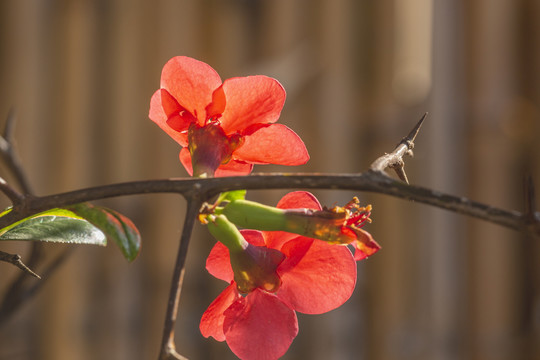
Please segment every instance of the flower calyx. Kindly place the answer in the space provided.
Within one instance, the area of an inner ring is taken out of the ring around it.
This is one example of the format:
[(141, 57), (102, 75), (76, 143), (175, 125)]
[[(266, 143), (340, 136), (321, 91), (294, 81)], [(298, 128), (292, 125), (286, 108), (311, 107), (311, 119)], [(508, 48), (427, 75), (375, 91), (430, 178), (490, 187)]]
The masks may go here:
[(191, 160), (193, 168), (193, 176), (198, 177), (213, 177), (216, 171), (220, 166), (229, 162), (233, 152), (243, 143), (243, 137), (236, 133), (227, 136), (217, 120), (210, 119), (203, 127), (195, 122), (190, 123), (188, 130), (188, 148), (191, 156)]
[(279, 288), (281, 284), (281, 280), (276, 270), (280, 263), (285, 259), (285, 255), (278, 250), (251, 244), (247, 242), (236, 226), (229, 221), (224, 215), (211, 215), (206, 218), (209, 220), (208, 227), (210, 233), (228, 249), (230, 257), (231, 266), (234, 273), (234, 280), (240, 293), (246, 294), (258, 288), (268, 292), (276, 292)]

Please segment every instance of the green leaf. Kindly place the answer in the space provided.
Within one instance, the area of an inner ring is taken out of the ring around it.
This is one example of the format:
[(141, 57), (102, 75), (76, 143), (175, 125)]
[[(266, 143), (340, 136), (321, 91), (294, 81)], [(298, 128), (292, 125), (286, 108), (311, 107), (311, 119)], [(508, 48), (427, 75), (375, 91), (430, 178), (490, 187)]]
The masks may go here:
[(131, 262), (136, 258), (140, 251), (141, 242), (140, 233), (130, 219), (115, 211), (107, 208), (92, 205), (88, 203), (82, 203), (66, 208), (88, 221), (105, 233), (108, 239), (113, 241), (120, 249), (127, 260)]
[[(32, 216), (10, 225), (0, 230), (0, 240), (35, 241), (39, 241), (76, 244), (89, 244), (105, 246), (106, 242), (105, 234), (97, 228), (72, 212), (65, 209), (53, 209)], [(11, 210), (9, 209), (0, 214), (1, 217)]]

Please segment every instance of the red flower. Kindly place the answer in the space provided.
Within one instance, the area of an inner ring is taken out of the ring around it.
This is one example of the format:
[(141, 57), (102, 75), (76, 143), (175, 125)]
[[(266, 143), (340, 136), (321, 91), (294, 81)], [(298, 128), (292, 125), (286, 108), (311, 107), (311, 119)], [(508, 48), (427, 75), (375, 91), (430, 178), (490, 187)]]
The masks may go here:
[[(295, 311), (310, 314), (321, 314), (337, 308), (350, 298), (356, 284), (356, 267), (352, 254), (346, 246), (332, 245), (323, 241), (280, 232), (264, 232), (253, 230), (241, 230), (242, 235), (256, 251), (246, 251), (245, 255), (251, 261), (244, 261), (240, 264), (256, 264), (251, 268), (245, 265), (239, 269), (238, 257), (231, 259), (229, 250), (219, 241), (208, 256), (206, 268), (214, 276), (231, 284), (212, 302), (201, 318), (200, 328), (201, 332), (205, 337), (213, 336), (217, 341), (226, 341), (231, 350), (242, 359), (270, 360), (279, 358), (286, 352), (298, 332), (298, 325)], [(291, 206), (321, 210), (320, 204), (314, 196), (306, 192), (295, 192), (286, 195), (277, 206), (285, 209)], [(248, 280), (249, 286), (239, 286), (235, 280), (239, 281)], [(243, 295), (239, 292), (239, 288), (248, 293)]]
[(250, 173), (254, 164), (302, 165), (308, 161), (309, 156), (301, 139), (289, 128), (280, 124), (274, 124), (278, 119), (286, 97), (284, 89), (277, 80), (264, 76), (235, 77), (222, 82), (216, 71), (207, 64), (188, 57), (178, 56), (168, 61), (163, 68), (161, 79), (161, 88), (152, 96), (149, 114), (150, 119), (181, 145), (180, 160), (188, 172), (197, 176), (205, 173), (209, 176), (246, 175)]

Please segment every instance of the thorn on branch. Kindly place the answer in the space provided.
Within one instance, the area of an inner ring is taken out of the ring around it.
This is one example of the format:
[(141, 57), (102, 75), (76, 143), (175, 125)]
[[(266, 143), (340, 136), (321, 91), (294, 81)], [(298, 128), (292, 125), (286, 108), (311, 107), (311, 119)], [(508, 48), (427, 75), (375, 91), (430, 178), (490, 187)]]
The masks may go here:
[(406, 174), (404, 168), (404, 161), (401, 161), (396, 164), (393, 164), (388, 167), (392, 168), (395, 171), (400, 180), (404, 181), (405, 183), (409, 184), (409, 182)]
[(427, 116), (426, 112), (406, 137), (404, 137), (396, 147), (393, 152), (382, 156), (375, 160), (370, 167), (370, 170), (375, 172), (382, 173), (388, 168), (394, 169), (401, 180), (409, 184), (407, 176), (404, 169), (404, 162), (403, 157), (406, 155), (413, 156), (414, 140), (415, 140), (424, 121)]
[(414, 146), (414, 141), (419, 132), (420, 129), (428, 114), (427, 112), (426, 112), (411, 131), (408, 135), (408, 136), (403, 139), (401, 143), (406, 142), (410, 143), (409, 149), (412, 150)]
[(1, 251), (0, 252), (0, 261), (2, 261), (10, 263), (16, 266), (28, 274), (33, 276), (39, 279), (41, 279), (42, 278), (23, 263), (20, 255), (16, 254), (11, 254)]

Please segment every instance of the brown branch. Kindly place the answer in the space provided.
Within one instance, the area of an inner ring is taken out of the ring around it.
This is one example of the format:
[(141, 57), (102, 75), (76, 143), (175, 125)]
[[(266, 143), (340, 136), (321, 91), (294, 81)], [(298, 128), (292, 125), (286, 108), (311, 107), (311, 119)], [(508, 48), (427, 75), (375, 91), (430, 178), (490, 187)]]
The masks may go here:
[[(24, 211), (13, 211), (0, 218), (0, 228), (31, 215), (56, 207), (61, 207), (82, 202), (114, 197), (140, 194), (163, 193), (178, 193), (189, 199), (196, 193), (203, 202), (224, 191), (245, 189), (249, 190), (260, 189), (288, 189), (292, 188), (315, 189), (336, 189), (378, 193), (423, 203), (465, 215), (474, 217), (520, 231), (525, 230), (527, 223), (525, 214), (517, 211), (497, 208), (462, 197), (455, 196), (434, 190), (412, 185), (390, 178), (380, 171), (371, 170), (366, 172), (357, 174), (334, 174), (286, 173), (256, 174), (248, 176), (215, 178), (190, 178), (140, 181), (121, 183), (95, 187), (41, 197), (35, 197), (27, 198)], [(537, 211), (534, 218), (539, 222), (540, 215)]]
[(42, 277), (37, 276), (42, 280), (25, 287), (25, 281), (28, 277), (21, 275), (15, 280), (12, 283), (8, 288), (5, 296), (0, 303), (0, 323), (6, 322), (25, 301), (31, 298), (42, 288), (50, 277), (67, 259), (69, 255), (73, 252), (76, 247), (70, 246), (62, 252), (41, 271)]
[(177, 316), (177, 312), (185, 270), (185, 263), (190, 240), (194, 224), (200, 209), (202, 202), (198, 197), (191, 197), (187, 199), (188, 204), (181, 236), (177, 258), (173, 274), (169, 296), (162, 339), (161, 350), (159, 360), (170, 360), (174, 359), (187, 360), (186, 358), (177, 353), (174, 340), (174, 327), (176, 323)]
[(1, 177), (0, 178), (0, 192), (4, 193), (11, 201), (14, 207), (20, 206), (24, 204), (24, 201), (25, 197), (13, 188)]
[(12, 143), (12, 139), (16, 120), (15, 113), (12, 108), (8, 114), (2, 135), (0, 137), (0, 153), (9, 170), (14, 176), (16, 181), (24, 194), (32, 194), (33, 192), (27, 177), (24, 171), (16, 151)]
[[(0, 153), (8, 169), (12, 174), (23, 193), (18, 192), (8, 184), (4, 179), (0, 179), (0, 189), (5, 195), (9, 197), (13, 205), (14, 211), (18, 211), (25, 206), (32, 193), (31, 187), (12, 143), (16, 118), (14, 110), (11, 109), (7, 117), (2, 135), (0, 137)], [(19, 266), (24, 272), (15, 277), (8, 287), (6, 292), (0, 303), (0, 322), (7, 320), (15, 311), (19, 307), (29, 298), (43, 286), (43, 281), (37, 282), (27, 285), (29, 280), (28, 273), (40, 279), (42, 278), (30, 269), (36, 268), (42, 258), (43, 243), (37, 242), (33, 242), (31, 248), (29, 259), (26, 266), (20, 259), (20, 255), (16, 255), (19, 259), (23, 267)], [(47, 275), (59, 266), (63, 261), (63, 257), (60, 257), (52, 264), (57, 266), (50, 266), (51, 271), (46, 272)]]
[(41, 279), (42, 278), (23, 263), (20, 255), (16, 254), (11, 254), (1, 251), (0, 252), (0, 261), (7, 262), (12, 264), (16, 266), (22, 270), (26, 273), (35, 277), (39, 279)]

